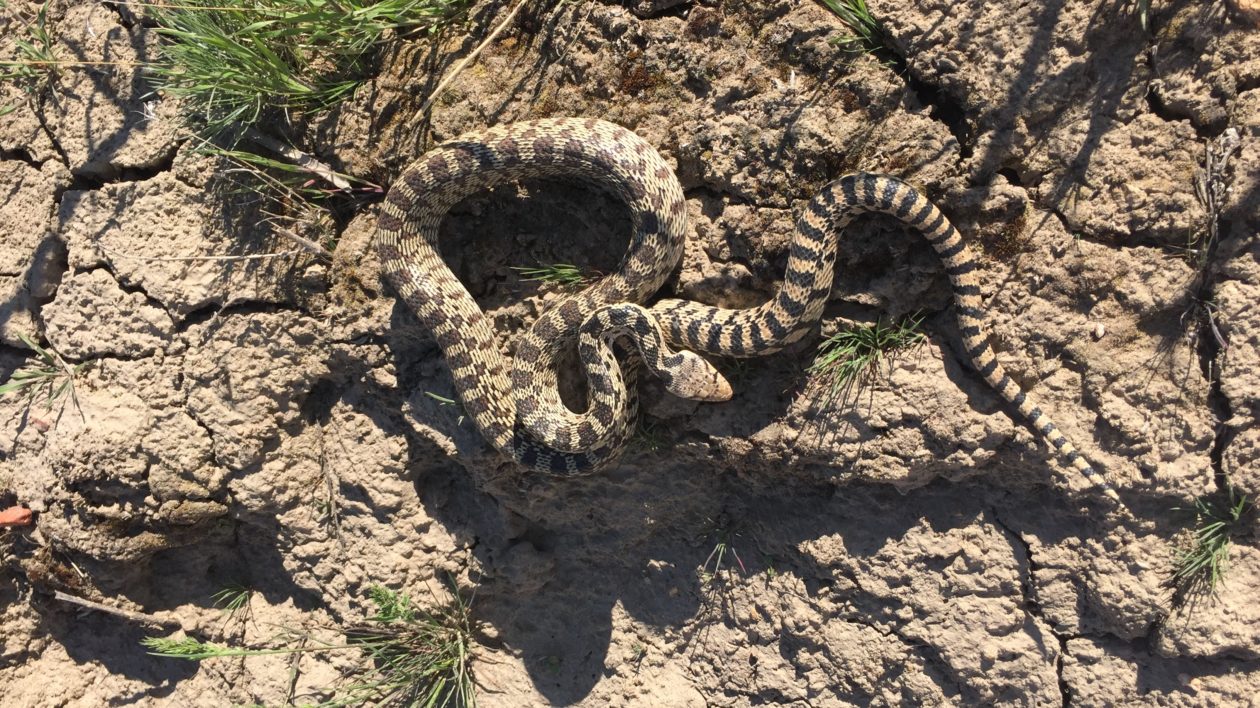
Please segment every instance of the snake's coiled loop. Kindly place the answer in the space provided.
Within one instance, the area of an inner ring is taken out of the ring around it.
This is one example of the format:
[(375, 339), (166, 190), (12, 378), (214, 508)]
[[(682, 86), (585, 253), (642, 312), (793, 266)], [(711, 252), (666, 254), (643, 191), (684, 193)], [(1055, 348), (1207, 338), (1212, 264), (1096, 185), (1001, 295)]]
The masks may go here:
[[(952, 286), (963, 351), (975, 369), (1061, 457), (1119, 504), (1117, 494), (1003, 370), (987, 340), (977, 261), (942, 212), (912, 186), (890, 176), (860, 173), (839, 178), (809, 201), (799, 217), (783, 283), (768, 303), (737, 311), (684, 300), (664, 300), (647, 310), (639, 305), (659, 289), (681, 257), (686, 231), (686, 204), (676, 176), (655, 149), (626, 129), (600, 120), (549, 119), (512, 124), (466, 135), (438, 147), (407, 168), (390, 191), (379, 215), (377, 242), (385, 275), (441, 346), (466, 410), (490, 444), (530, 468), (559, 473), (589, 472), (615, 460), (631, 434), (636, 404), (633, 376), (639, 357), (679, 395), (715, 401), (731, 395), (724, 379), (695, 352), (719, 356), (750, 357), (772, 353), (804, 337), (819, 319), (830, 294), (838, 236), (854, 216), (873, 212), (887, 214), (920, 232), (941, 258)], [(441, 219), (455, 203), (472, 193), (511, 180), (561, 175), (579, 177), (616, 194), (629, 206), (635, 232), (619, 270), (544, 314), (518, 342), (512, 369), (500, 353), (486, 317), (437, 253), (437, 233)], [(561, 403), (556, 382), (557, 352), (580, 335), (580, 355), (588, 374), (589, 410), (576, 414)], [(619, 363), (612, 347), (635, 341), (635, 363)]]

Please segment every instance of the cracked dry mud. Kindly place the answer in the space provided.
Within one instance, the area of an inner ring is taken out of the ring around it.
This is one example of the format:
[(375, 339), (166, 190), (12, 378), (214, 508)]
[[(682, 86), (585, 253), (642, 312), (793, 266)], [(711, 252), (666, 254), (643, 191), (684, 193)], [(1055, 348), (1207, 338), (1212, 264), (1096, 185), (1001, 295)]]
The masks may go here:
[[(349, 657), (301, 658), (295, 680), (284, 656), (185, 664), (146, 656), (137, 642), (149, 629), (54, 602), (55, 589), (158, 615), (207, 640), (263, 641), (272, 628), (360, 619), (368, 585), (383, 584), (428, 600), (426, 585), (449, 574), (474, 595), (482, 705), (1245, 705), (1260, 691), (1260, 543), (1251, 524), (1236, 535), (1228, 578), (1215, 598), (1176, 608), (1166, 585), (1192, 500), (1230, 478), (1241, 493), (1260, 492), (1260, 34), (1218, 3), (1156, 3), (1152, 33), (1143, 33), (1124, 2), (871, 2), (904, 72), (871, 55), (847, 55), (835, 41), (847, 32), (822, 6), (804, 1), (588, 1), (527, 9), (420, 121), (415, 114), (427, 92), (497, 21), (485, 6), (455, 32), (394, 47), (355, 98), (298, 140), (343, 172), (388, 185), (429, 144), (487, 125), (551, 115), (599, 116), (633, 128), (677, 166), (694, 230), (672, 293), (730, 307), (760, 303), (781, 276), (795, 211), (820, 186), (852, 168), (893, 173), (922, 187), (982, 251), (993, 342), (1004, 365), (1113, 481), (1135, 516), (1116, 516), (1019, 423), (959, 356), (945, 277), (929, 247), (880, 218), (859, 222), (846, 235), (822, 335), (852, 323), (924, 312), (929, 343), (896, 361), (849, 406), (821, 405), (804, 380), (816, 340), (730, 370), (737, 396), (718, 406), (674, 400), (648, 385), (644, 438), (608, 473), (570, 481), (523, 475), (502, 464), (450, 404), (451, 384), (436, 347), (380, 280), (372, 242), (374, 205), (341, 223), (331, 264), (306, 257), (182, 260), (189, 256), (255, 256), (292, 248), (211, 184), (212, 165), (179, 138), (176, 105), (150, 95), (142, 73), (128, 67), (65, 69), (34, 103), (0, 83), (0, 101), (21, 103), (0, 125), (0, 379), (29, 357), (18, 334), (38, 334), (72, 363), (90, 362), (75, 387), (79, 405), (52, 412), (0, 400), (0, 507), (18, 502), (38, 511), (36, 531), (0, 535), (0, 691), (6, 705), (96, 706), (108, 702), (211, 706), (309, 700), (354, 665)], [(500, 329), (502, 346), (561, 296), (521, 281), (512, 267), (562, 261), (609, 271), (628, 239), (628, 216), (618, 202), (573, 183), (533, 182), (468, 199), (444, 225), (444, 255)], [(121, 6), (58, 0), (48, 14), (62, 56), (149, 60), (157, 38)], [(1224, 174), (1219, 243), (1201, 274), (1182, 250), (1210, 219), (1193, 186), (1207, 148), (1237, 134), (1241, 146)], [(235, 582), (254, 588), (253, 624), (228, 630), (210, 595)], [(720, 526), (740, 558), (713, 580), (702, 573)], [(0, 11), (0, 38), (17, 26)]]

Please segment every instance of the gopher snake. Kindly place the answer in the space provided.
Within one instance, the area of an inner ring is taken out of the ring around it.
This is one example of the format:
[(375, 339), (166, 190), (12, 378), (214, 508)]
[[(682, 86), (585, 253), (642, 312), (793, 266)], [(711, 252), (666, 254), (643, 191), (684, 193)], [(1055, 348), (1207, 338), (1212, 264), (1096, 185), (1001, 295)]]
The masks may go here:
[[(664, 300), (649, 308), (638, 305), (659, 289), (681, 258), (687, 222), (684, 193), (673, 171), (654, 148), (629, 130), (600, 120), (550, 119), (511, 124), (468, 134), (436, 147), (405, 169), (388, 194), (378, 217), (377, 244), (385, 276), (440, 345), (467, 413), (493, 447), (529, 468), (562, 474), (592, 471), (616, 459), (633, 431), (637, 362), (641, 359), (677, 395), (704, 400), (724, 400), (732, 395), (728, 383), (697, 353), (748, 358), (774, 352), (808, 334), (829, 299), (838, 234), (854, 216), (869, 212), (885, 213), (920, 231), (941, 258), (954, 291), (955, 310), (966, 354), (977, 371), (1060, 456), (1117, 503), (1119, 497), (1000, 366), (984, 332), (984, 314), (976, 272), (979, 268), (960, 234), (925, 196), (896, 178), (863, 173), (845, 176), (825, 187), (803, 209), (790, 250), (784, 283), (772, 299), (760, 307), (735, 311), (682, 300)], [(512, 366), (496, 345), (489, 320), (438, 254), (439, 223), (452, 206), (473, 193), (513, 180), (564, 175), (581, 179), (610, 190), (627, 204), (633, 219), (633, 237), (619, 270), (545, 313), (518, 342)], [(557, 356), (562, 344), (576, 339), (588, 379), (588, 410), (577, 414), (562, 404), (557, 385)]]

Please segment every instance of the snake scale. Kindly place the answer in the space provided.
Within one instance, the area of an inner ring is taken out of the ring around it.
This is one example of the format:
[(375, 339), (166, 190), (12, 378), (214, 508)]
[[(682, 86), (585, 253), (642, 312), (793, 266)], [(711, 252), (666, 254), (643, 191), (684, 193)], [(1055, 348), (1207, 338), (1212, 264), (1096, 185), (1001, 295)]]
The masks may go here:
[[(671, 393), (700, 400), (726, 400), (732, 393), (727, 381), (702, 356), (752, 357), (771, 353), (806, 336), (818, 321), (830, 294), (838, 235), (855, 216), (871, 212), (887, 214), (920, 232), (941, 258), (952, 287), (963, 350), (977, 372), (1063, 460), (1115, 502), (1119, 496), (1001, 367), (986, 335), (977, 263), (957, 230), (936, 206), (910, 185), (891, 177), (866, 173), (850, 174), (830, 183), (808, 202), (799, 217), (782, 285), (768, 303), (749, 309), (726, 309), (683, 300), (663, 300), (650, 307), (640, 305), (661, 287), (681, 258), (687, 227), (685, 198), (677, 177), (655, 148), (626, 128), (595, 119), (560, 118), (520, 122), (467, 134), (438, 146), (407, 167), (391, 188), (378, 215), (376, 242), (385, 277), (441, 347), (466, 412), (490, 445), (528, 468), (560, 474), (592, 472), (616, 460), (633, 432), (639, 362), (661, 377)], [(629, 247), (618, 270), (548, 311), (519, 339), (511, 361), (498, 350), (490, 321), (439, 255), (438, 236), (441, 220), (456, 203), (476, 192), (519, 179), (559, 176), (576, 178), (611, 192), (628, 205), (634, 228)], [(556, 359), (562, 347), (575, 340), (588, 378), (588, 409), (574, 413), (559, 399)]]

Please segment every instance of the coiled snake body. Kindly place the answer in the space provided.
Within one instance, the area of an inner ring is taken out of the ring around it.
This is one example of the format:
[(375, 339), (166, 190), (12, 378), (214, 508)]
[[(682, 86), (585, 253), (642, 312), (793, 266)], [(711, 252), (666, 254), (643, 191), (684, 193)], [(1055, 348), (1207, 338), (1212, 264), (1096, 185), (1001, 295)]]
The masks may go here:
[[(377, 245), (385, 276), (441, 347), (467, 414), (492, 446), (529, 468), (563, 474), (593, 471), (616, 459), (633, 431), (638, 360), (664, 379), (671, 393), (702, 400), (724, 400), (732, 395), (728, 384), (700, 354), (749, 358), (773, 352), (805, 336), (820, 317), (830, 293), (838, 235), (852, 218), (867, 211), (888, 214), (921, 232), (941, 258), (953, 288), (956, 314), (966, 354), (977, 371), (1061, 457), (1117, 503), (1118, 495), (1003, 370), (987, 340), (976, 262), (958, 232), (932, 203), (911, 186), (892, 177), (860, 173), (838, 178), (809, 201), (799, 218), (783, 282), (775, 296), (762, 306), (733, 311), (684, 300), (664, 300), (649, 308), (639, 305), (659, 289), (681, 258), (686, 229), (686, 204), (677, 176), (654, 148), (630, 131), (602, 120), (547, 119), (506, 125), (462, 136), (435, 148), (407, 168), (391, 188), (378, 216)], [(562, 175), (582, 179), (615, 193), (629, 206), (634, 234), (619, 270), (548, 311), (518, 341), (512, 364), (498, 350), (489, 320), (440, 257), (437, 240), (440, 221), (453, 205), (471, 194), (511, 180)], [(588, 376), (588, 409), (580, 414), (569, 410), (559, 398), (556, 369), (559, 349), (576, 338)]]

